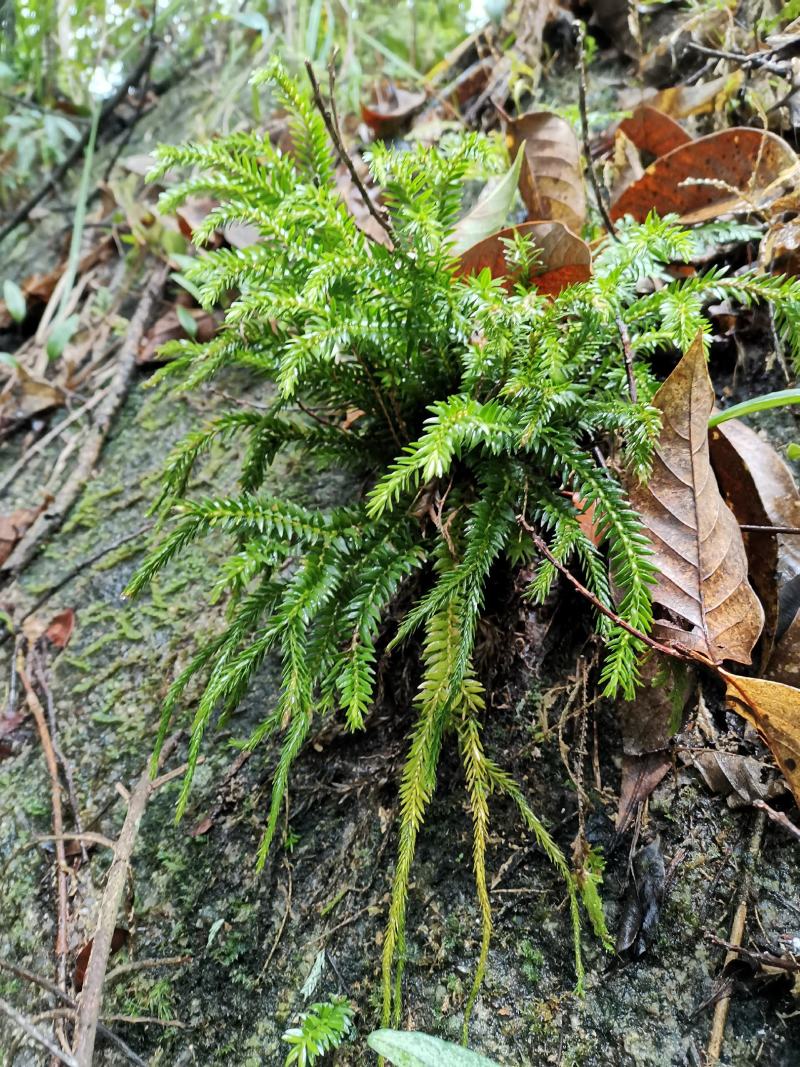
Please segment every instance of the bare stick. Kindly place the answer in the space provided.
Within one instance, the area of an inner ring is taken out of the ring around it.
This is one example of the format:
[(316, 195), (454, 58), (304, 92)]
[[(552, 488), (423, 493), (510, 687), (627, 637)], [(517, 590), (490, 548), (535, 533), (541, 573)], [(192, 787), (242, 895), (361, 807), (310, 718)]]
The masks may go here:
[(127, 975), (147, 969), (153, 969), (166, 966), (181, 966), (191, 962), (194, 957), (186, 955), (182, 956), (143, 959), (120, 964), (106, 975), (105, 984), (107, 986)]
[[(74, 1051), (77, 1067), (92, 1067), (95, 1041), (102, 1006), (103, 988), (117, 916), (124, 892), (131, 856), (137, 839), (139, 828), (151, 791), (152, 784), (149, 769), (145, 769), (131, 793), (126, 817), (118, 839), (100, 906), (95, 933), (80, 1000), (75, 1030)], [(163, 764), (177, 744), (178, 735), (174, 735), (164, 744), (158, 764)]]
[(375, 220), (394, 243), (395, 236), (391, 225), (385, 216), (380, 212), (367, 192), (342, 141), (341, 135), (331, 113), (326, 107), (310, 60), (306, 59), (305, 64), (309, 79), (311, 83), (315, 104), (322, 117), (338, 156), (347, 169), (353, 182), (362, 198), (365, 206)]
[(800, 535), (800, 527), (784, 526), (759, 525), (747, 524), (740, 524), (740, 530), (751, 532), (758, 532), (788, 535)]
[(779, 825), (798, 841), (800, 841), (800, 828), (794, 823), (783, 813), (774, 809), (760, 799), (755, 799), (752, 806), (762, 812), (772, 821)]
[(116, 372), (105, 399), (98, 409), (97, 420), (82, 450), (78, 463), (50, 506), (38, 517), (0, 569), (16, 574), (37, 554), (43, 542), (59, 529), (86, 484), (99, 457), (113, 420), (125, 399), (136, 367), (136, 355), (154, 304), (162, 292), (168, 272), (168, 266), (161, 263), (154, 272), (143, 294), (138, 307), (129, 324), (126, 338), (119, 355)]
[[(57, 985), (46, 978), (10, 962), (0, 958), (0, 969), (12, 974), (19, 979), (38, 986), (51, 994), (68, 1006), (74, 1012), (77, 1007), (77, 1002), (72, 998), (59, 989)], [(102, 1024), (98, 1028), (98, 1033), (106, 1040), (113, 1044), (137, 1067), (147, 1067), (146, 1063), (120, 1038), (112, 1031)]]
[(46, 1049), (58, 1060), (69, 1067), (78, 1067), (77, 1061), (69, 1054), (64, 1052), (46, 1035), (2, 998), (0, 998), (0, 1011), (4, 1014), (34, 1041)]
[(633, 370), (633, 354), (631, 341), (629, 332), (626, 324), (620, 315), (616, 315), (616, 322), (622, 343), (627, 378), (630, 397), (633, 403), (637, 403), (637, 388)]
[(543, 539), (522, 515), (517, 515), (517, 522), (529, 535), (540, 552), (573, 586), (585, 598), (602, 614), (626, 631), (656, 651), (673, 658), (694, 662), (702, 662), (709, 666), (714, 666), (695, 653), (690, 655), (664, 645), (630, 624), (624, 619), (601, 602), (591, 591), (572, 575), (568, 568), (555, 557)]
[(615, 240), (619, 239), (614, 225), (608, 212), (602, 190), (596, 174), (591, 155), (586, 97), (587, 93), (587, 81), (584, 46), (585, 42), (584, 24), (579, 20), (574, 23), (575, 29), (579, 63), (579, 107), (581, 122), (583, 149), (586, 160), (589, 176), (596, 199), (599, 212), (609, 233)]
[[(729, 947), (723, 967), (736, 958), (743, 939), (747, 912), (747, 906), (750, 883), (750, 869), (761, 849), (766, 821), (766, 817), (763, 811), (758, 811), (746, 858), (747, 864), (737, 906), (732, 923), (729, 940)], [(706, 1063), (709, 1067), (718, 1062), (721, 1054), (730, 1004), (730, 989), (716, 1003), (706, 1056)]]
[(64, 831), (60, 784), (57, 759), (48, 727), (44, 710), (32, 686), (25, 669), (21, 650), (17, 660), (17, 672), (25, 690), (27, 702), (36, 723), (50, 779), (53, 830), (55, 838), (57, 869), (56, 873), (58, 910), (57, 921), (56, 955), (58, 962), (58, 985), (66, 993), (68, 903), (67, 868), (63, 837)]

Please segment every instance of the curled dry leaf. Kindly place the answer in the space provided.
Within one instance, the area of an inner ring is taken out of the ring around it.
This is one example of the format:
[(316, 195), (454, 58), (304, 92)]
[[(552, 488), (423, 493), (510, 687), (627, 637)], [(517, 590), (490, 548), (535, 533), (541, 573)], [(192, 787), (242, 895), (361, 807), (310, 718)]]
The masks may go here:
[(646, 800), (666, 775), (672, 765), (672, 757), (666, 749), (639, 755), (623, 754), (620, 795), (615, 826), (617, 834), (622, 834), (630, 824), (636, 813), (638, 806)]
[(608, 189), (611, 202), (615, 202), (621, 195), (623, 191), (640, 178), (644, 172), (639, 152), (633, 142), (620, 127), (615, 133), (610, 155), (605, 162), (603, 168), (603, 184)]
[[(508, 275), (505, 241), (512, 240), (515, 234), (527, 236), (539, 252), (539, 260), (527, 280), (528, 284), (535, 285), (540, 292), (553, 296), (569, 285), (588, 280), (591, 275), (591, 253), (587, 244), (559, 222), (529, 222), (502, 230), (470, 248), (461, 256), (457, 269), (459, 275), (475, 275), (485, 268), (489, 269), (493, 277), (504, 277)], [(509, 279), (506, 286), (510, 291), (513, 286), (513, 279)]]
[(776, 681), (743, 677), (721, 670), (720, 673), (727, 686), (726, 697), (731, 708), (757, 729), (770, 749), (798, 803), (800, 803), (800, 690)]
[(413, 91), (391, 86), (387, 99), (370, 105), (362, 105), (361, 110), (362, 119), (378, 139), (382, 139), (394, 136), (410, 124), (412, 118), (426, 104), (427, 96), (425, 90)]
[(639, 151), (657, 159), (693, 140), (687, 131), (673, 118), (649, 104), (639, 105), (630, 117), (621, 122), (618, 129), (628, 138)]
[(715, 793), (728, 798), (728, 805), (733, 808), (751, 805), (755, 799), (770, 800), (784, 791), (783, 783), (772, 775), (764, 763), (752, 757), (735, 753), (710, 750), (690, 751), (686, 758), (700, 773), (709, 788)]
[(73, 609), (67, 609), (52, 618), (45, 631), (45, 636), (57, 648), (64, 649), (68, 644), (73, 632), (75, 624), (75, 613)]
[[(725, 501), (741, 524), (800, 527), (800, 496), (791, 471), (775, 450), (749, 427), (737, 420), (730, 420), (712, 428), (709, 437), (711, 462)], [(749, 562), (750, 579), (765, 610), (765, 626), (764, 663), (768, 657), (776, 634), (786, 627), (799, 606), (797, 602), (800, 568), (800, 538), (789, 535), (744, 531), (743, 538)]]
[(0, 565), (9, 557), (15, 546), (42, 511), (42, 507), (33, 509), (20, 509), (8, 515), (0, 516)]
[(800, 173), (798, 157), (783, 139), (771, 133), (743, 127), (736, 127), (712, 134), (679, 147), (654, 162), (639, 180), (626, 189), (611, 209), (612, 221), (629, 215), (642, 223), (653, 208), (661, 214), (676, 213), (686, 222), (698, 222), (733, 212), (762, 210), (794, 185)]
[(517, 118), (506, 118), (505, 123), (512, 154), (516, 155), (524, 141), (524, 159), (520, 181), (520, 191), (531, 220), (559, 220), (576, 233), (580, 232), (586, 217), (586, 199), (581, 167), (580, 149), (573, 129), (565, 119), (546, 111), (529, 113)]
[(0, 394), (0, 428), (20, 423), (55, 407), (63, 405), (66, 398), (62, 389), (50, 382), (31, 374), (21, 365), (16, 365), (10, 379)]
[(647, 485), (630, 484), (630, 500), (640, 514), (652, 544), (658, 573), (653, 591), (654, 602), (673, 616), (657, 622), (653, 634), (672, 647), (688, 650), (716, 664), (726, 659), (749, 665), (753, 646), (762, 631), (764, 612), (748, 581), (747, 558), (737, 520), (724, 502), (710, 464), (707, 423), (714, 404), (714, 395), (707, 369), (701, 333), (656, 394), (652, 402), (662, 413), (663, 425), (654, 456), (652, 475)]
[[(78, 992), (82, 990), (93, 946), (94, 938), (83, 944), (76, 957), (73, 974), (74, 989)], [(129, 931), (121, 927), (115, 927), (112, 935), (111, 946), (111, 954), (117, 953), (127, 942), (129, 937)]]

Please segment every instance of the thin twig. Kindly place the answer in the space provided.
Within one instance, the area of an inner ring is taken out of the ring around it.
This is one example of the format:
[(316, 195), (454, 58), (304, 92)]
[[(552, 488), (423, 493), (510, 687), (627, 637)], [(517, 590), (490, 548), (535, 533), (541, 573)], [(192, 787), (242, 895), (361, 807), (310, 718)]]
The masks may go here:
[(740, 530), (751, 532), (758, 532), (787, 535), (800, 535), (800, 527), (745, 524), (740, 524)]
[[(130, 796), (127, 814), (119, 835), (100, 906), (89, 961), (87, 966), (75, 1028), (74, 1051), (78, 1067), (91, 1067), (97, 1030), (102, 1006), (103, 989), (117, 916), (127, 880), (129, 864), (138, 835), (139, 828), (151, 791), (151, 778), (149, 768), (143, 772)], [(179, 735), (175, 734), (162, 747), (159, 764), (163, 765), (177, 744)]]
[[(517, 515), (517, 522), (529, 535), (540, 552), (570, 583), (586, 599), (602, 614), (624, 630), (656, 651), (673, 658), (695, 662), (705, 662), (697, 653), (690, 655), (664, 645), (630, 624), (626, 620), (602, 603), (599, 598), (578, 580), (561, 561), (556, 558), (540, 535), (525, 519), (523, 515)], [(714, 666), (708, 662), (707, 666)]]
[[(54, 983), (46, 978), (10, 962), (0, 958), (0, 969), (12, 974), (19, 979), (40, 987), (60, 1000), (74, 1011), (77, 1007), (77, 1002), (65, 993)], [(147, 1067), (146, 1063), (120, 1038), (102, 1023), (98, 1028), (98, 1033), (106, 1040), (113, 1044), (137, 1067)]]
[(763, 812), (769, 819), (779, 825), (796, 839), (800, 841), (800, 828), (794, 823), (783, 813), (774, 809), (760, 799), (753, 800), (752, 806)]
[[(724, 961), (723, 967), (736, 958), (744, 936), (748, 898), (751, 880), (752, 868), (761, 849), (766, 821), (766, 817), (763, 811), (759, 811), (756, 816), (755, 824), (745, 859), (746, 868), (740, 891), (738, 904), (732, 922), (729, 940), (729, 948)], [(717, 1063), (721, 1055), (730, 1004), (730, 988), (728, 988), (716, 1003), (706, 1056), (707, 1067)]]
[[(83, 828), (71, 764), (66, 758), (59, 744), (54, 702), (51, 689), (46, 675), (45, 665), (35, 647), (31, 651), (33, 673), (38, 684), (45, 697), (53, 748), (62, 770), (67, 787), (67, 792), (74, 823), (78, 835), (83, 834)], [(88, 863), (88, 856), (85, 846), (79, 835), (82, 859)]]
[(4, 1014), (33, 1040), (47, 1050), (62, 1063), (70, 1067), (78, 1067), (77, 1061), (68, 1053), (63, 1052), (53, 1041), (5, 1000), (0, 997), (0, 1011)]
[(771, 953), (755, 952), (720, 938), (706, 930), (705, 935), (711, 942), (751, 961), (764, 966), (772, 967), (794, 973), (800, 970), (800, 964), (796, 959), (776, 956)]
[(583, 149), (590, 179), (597, 203), (599, 212), (609, 233), (615, 240), (619, 240), (615, 226), (609, 215), (601, 187), (594, 166), (591, 154), (587, 108), (587, 80), (584, 43), (585, 39), (584, 25), (579, 19), (574, 22), (579, 63), (579, 107), (581, 122)]
[(284, 912), (269, 952), (262, 967), (258, 979), (262, 979), (278, 947), (291, 912), (292, 896), (292, 868), (290, 863), (284, 860), (287, 870), (286, 904)]
[(790, 65), (779, 62), (775, 62), (768, 58), (773, 52), (745, 54), (710, 48), (691, 41), (686, 41), (686, 46), (702, 55), (735, 63), (743, 68), (756, 67), (788, 79), (791, 75)]
[[(310, 59), (305, 59), (305, 65), (312, 88), (315, 104), (323, 119), (338, 156), (347, 169), (354, 184), (362, 198), (365, 206), (369, 212), (395, 244), (395, 236), (392, 228), (387, 218), (380, 212), (367, 192), (343, 143), (339, 129), (331, 114), (326, 107)], [(336, 107), (332, 100), (332, 107)]]
[(155, 958), (149, 958), (120, 964), (106, 974), (105, 985), (106, 987), (128, 974), (147, 969), (153, 969), (165, 966), (181, 966), (191, 962), (193, 957), (186, 955), (182, 956)]
[(64, 831), (60, 784), (57, 759), (48, 727), (44, 710), (32, 686), (25, 669), (21, 649), (17, 661), (17, 672), (25, 691), (27, 702), (36, 723), (50, 779), (53, 832), (54, 831), (57, 866), (57, 934), (55, 951), (58, 962), (58, 985), (66, 993), (66, 982), (68, 939), (68, 888), (66, 859), (63, 837)]

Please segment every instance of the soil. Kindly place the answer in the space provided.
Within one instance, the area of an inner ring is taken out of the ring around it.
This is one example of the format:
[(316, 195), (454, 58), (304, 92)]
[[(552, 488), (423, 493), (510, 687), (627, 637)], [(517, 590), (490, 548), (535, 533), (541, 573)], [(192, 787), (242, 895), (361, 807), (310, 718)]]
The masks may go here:
[[(262, 874), (254, 868), (276, 753), (267, 745), (243, 764), (234, 745), (273, 706), (278, 682), (275, 663), (267, 662), (238, 712), (206, 745), (186, 818), (176, 826), (173, 817), (179, 779), (162, 786), (148, 805), (135, 852), (125, 913), (126, 944), (113, 961), (185, 956), (183, 964), (124, 974), (106, 990), (105, 1014), (158, 1017), (158, 1024), (109, 1023), (152, 1067), (281, 1065), (287, 1052), (280, 1036), (307, 1004), (340, 993), (355, 1005), (357, 1036), (331, 1059), (341, 1066), (373, 1063), (364, 1039), (379, 1021), (379, 962), (396, 839), (397, 783), (410, 721), (408, 695), (414, 660), (388, 668), (384, 693), (363, 734), (352, 737), (325, 723), (295, 765), (283, 835)], [(656, 790), (638, 828), (638, 843), (655, 842), (671, 875), (655, 932), (639, 959), (618, 959), (584, 930), (585, 995), (577, 995), (569, 921), (562, 884), (506, 803), (495, 800), (489, 858), (495, 927), (486, 979), (472, 1018), (469, 1045), (509, 1067), (661, 1067), (702, 1064), (724, 952), (708, 935), (727, 939), (733, 910), (749, 878), (749, 930), (761, 945), (800, 945), (800, 849), (771, 823), (751, 870), (746, 857), (755, 819), (752, 809), (733, 810), (678, 761)], [(76, 629), (66, 650), (50, 649), (50, 681), (60, 746), (72, 768), (83, 826), (114, 839), (126, 811), (116, 784), (130, 788), (148, 762), (165, 688), (191, 654), (223, 624), (223, 608), (208, 606), (211, 576), (225, 549), (214, 537), (184, 551), (150, 593), (131, 605), (120, 598), (148, 540), (143, 535), (85, 568), (33, 616), (42, 626), (63, 609), (75, 610)], [(586, 613), (567, 591), (538, 614), (512, 605), (509, 583), (498, 574), (493, 619), (485, 637), (492, 677), (486, 748), (521, 781), (532, 805), (568, 854), (579, 824), (578, 794), (560, 754), (557, 723), (594, 645), (578, 619)], [(454, 752), (447, 751), (414, 868), (402, 1025), (458, 1040), (481, 933), (470, 864), (471, 836), (462, 778)], [(29, 598), (47, 590), (68, 570), (141, 525), (168, 447), (224, 403), (221, 392), (257, 402), (251, 383), (233, 379), (182, 397), (147, 390), (143, 371), (69, 522), (20, 579)], [(51, 977), (56, 935), (53, 878), (49, 781), (35, 729), (29, 719), (12, 736), (10, 753), (0, 760), (0, 957)], [(584, 809), (588, 838), (606, 857), (603, 900), (610, 929), (618, 928), (627, 887), (634, 832), (614, 833), (622, 756), (615, 709), (590, 693)], [(786, 983), (759, 981), (737, 969), (722, 1062), (733, 1067), (800, 1065), (800, 1013)], [(70, 864), (71, 960), (91, 936), (109, 853), (99, 846)], [(354, 489), (339, 472), (309, 471), (290, 458), (271, 472), (272, 487), (318, 503), (339, 504)], [(200, 467), (200, 483), (222, 492), (236, 461), (227, 448), (213, 448)], [(48, 1006), (46, 995), (0, 972), (0, 995), (34, 1015)], [(4, 511), (29, 502), (61, 447), (19, 478)], [(735, 731), (711, 682), (702, 693), (718, 729)], [(778, 444), (795, 437), (792, 416), (760, 421)], [(169, 111), (174, 140), (192, 120), (184, 99)], [(48, 1059), (27, 1044), (16, 1052), (15, 1067), (37, 1067)], [(764, 387), (763, 363), (739, 376), (736, 388)], [(0, 651), (0, 677), (15, 687), (10, 643)], [(0, 451), (0, 475), (18, 458), (21, 436)], [(120, 1054), (101, 1044), (97, 1064), (125, 1063)], [(10, 1051), (13, 1032), (0, 1020), (0, 1051)], [(145, 150), (155, 128), (144, 126), (132, 151)], [(673, 748), (693, 743), (694, 717)], [(722, 380), (731, 382), (730, 349), (723, 350)], [(575, 716), (563, 725), (566, 743), (575, 741)]]

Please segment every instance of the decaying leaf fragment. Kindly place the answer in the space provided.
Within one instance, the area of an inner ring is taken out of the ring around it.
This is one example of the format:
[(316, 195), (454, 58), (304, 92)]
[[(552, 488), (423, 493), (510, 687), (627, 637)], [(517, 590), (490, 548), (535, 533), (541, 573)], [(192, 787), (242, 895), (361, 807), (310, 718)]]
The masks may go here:
[(566, 120), (550, 112), (530, 112), (517, 118), (505, 118), (506, 132), (514, 156), (524, 142), (524, 159), (520, 181), (520, 192), (531, 220), (555, 220), (563, 223), (576, 233), (580, 232), (586, 216), (586, 198), (580, 160), (580, 149), (573, 129)]
[(656, 159), (693, 140), (690, 134), (674, 119), (650, 104), (643, 104), (638, 107), (629, 118), (622, 121), (618, 129), (633, 143), (640, 152), (644, 152)]
[(733, 513), (725, 506), (710, 463), (707, 424), (715, 400), (707, 369), (701, 333), (656, 394), (652, 403), (663, 412), (662, 430), (655, 451), (652, 475), (647, 485), (636, 484), (630, 487), (631, 502), (640, 514), (653, 547), (658, 574), (653, 592), (654, 602), (673, 616), (658, 621), (653, 634), (672, 647), (688, 650), (716, 664), (726, 659), (749, 665), (753, 647), (763, 628), (764, 612), (748, 581), (748, 566), (742, 536)]
[(754, 726), (762, 736), (770, 749), (796, 799), (800, 804), (800, 690), (774, 681), (742, 677), (720, 669), (720, 674), (727, 686), (726, 697), (732, 709)]

